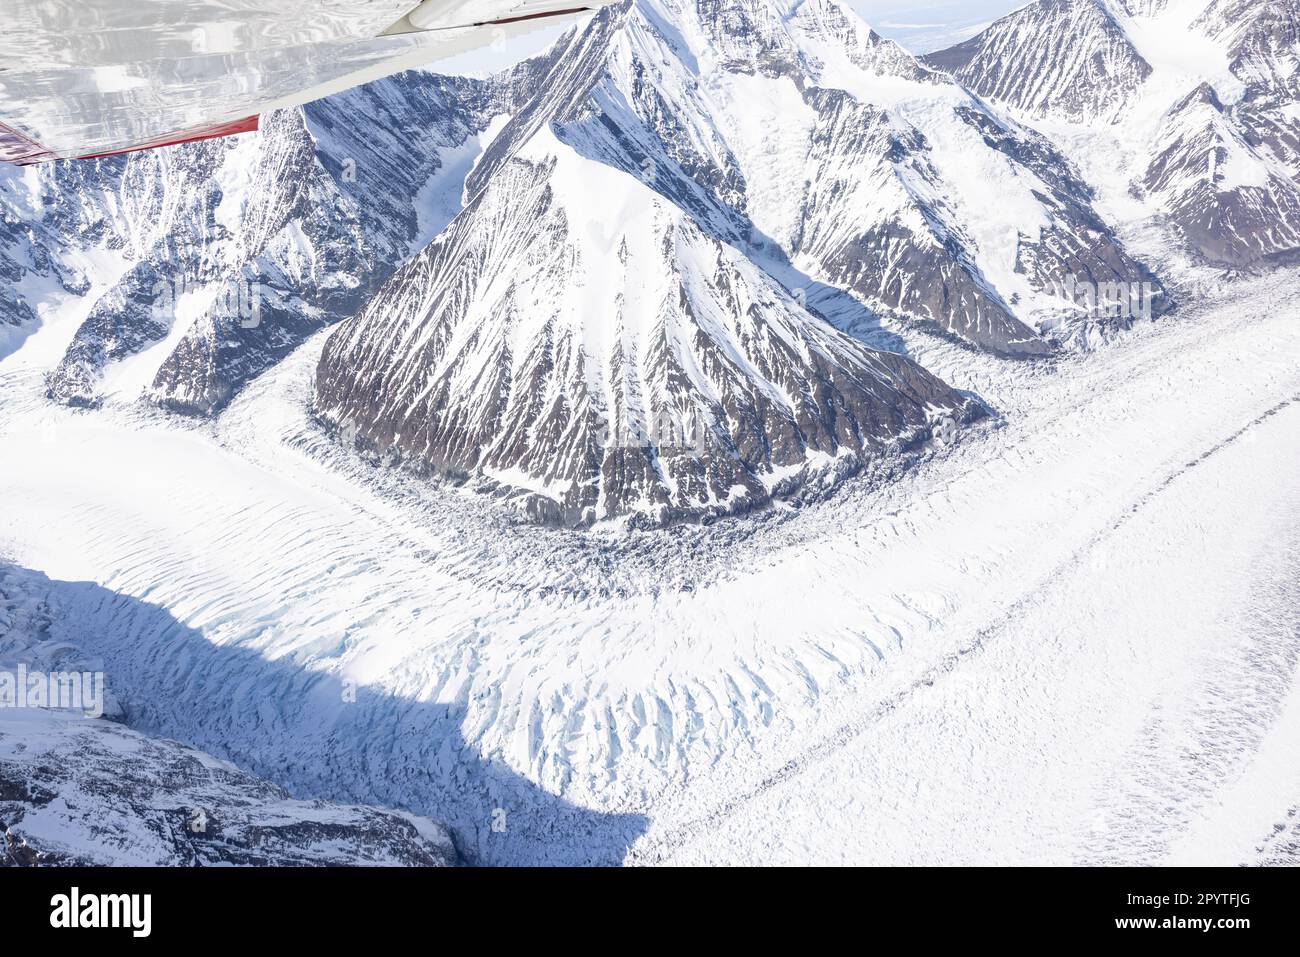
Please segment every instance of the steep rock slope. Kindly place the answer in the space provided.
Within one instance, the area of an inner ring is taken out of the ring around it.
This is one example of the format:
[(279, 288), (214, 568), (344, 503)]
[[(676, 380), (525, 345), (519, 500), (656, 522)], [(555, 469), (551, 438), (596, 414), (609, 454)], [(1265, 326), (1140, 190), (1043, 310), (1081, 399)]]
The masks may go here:
[(1223, 267), (1252, 267), (1300, 253), (1297, 147), (1300, 129), (1296, 98), (1300, 90), (1300, 4), (1295, 0), (1040, 0), (997, 22), (977, 38), (926, 58), (973, 89), (1067, 141), (1080, 139), (1072, 124), (1087, 123), (1097, 135), (1085, 137), (1094, 186), (1108, 190), (1117, 206), (1137, 199), (1136, 220), (1163, 224), (1194, 263)]
[(100, 188), (100, 168), (98, 163), (59, 164), (38, 168), (0, 167), (0, 358), (15, 350), (39, 325), (42, 311), (55, 296), (81, 297), (91, 291), (93, 277), (99, 270), (112, 269), (116, 259), (135, 254), (166, 216), (163, 210), (148, 208)]
[(1300, 3), (1295, 0), (1212, 0), (1193, 24), (1194, 28), (1226, 46), (1230, 70), (1248, 89), (1288, 95), (1292, 98), (1300, 97)]
[[(1218, 53), (1215, 64), (1219, 71), (1168, 111), (1157, 135), (1144, 186), (1157, 179), (1165, 189), (1152, 194), (1172, 208), (1175, 221), (1192, 249), (1212, 262), (1236, 267), (1294, 258), (1300, 251), (1300, 164), (1297, 160), (1300, 131), (1300, 5), (1296, 0), (1213, 0), (1206, 6), (1198, 1), (1184, 9), (1205, 8), (1189, 27), (1195, 36), (1207, 38)], [(1181, 177), (1171, 174), (1170, 168), (1180, 169)]]
[[(184, 412), (207, 413), (222, 407), (247, 380), (277, 361), (313, 331), (353, 313), (402, 260), (429, 240), (458, 209), (464, 173), (493, 117), (511, 112), (529, 92), (540, 61), (531, 61), (490, 82), (410, 72), (291, 111), (269, 115), (258, 133), (101, 160), (4, 171), (5, 227), (0, 233), (0, 269), (36, 277), (3, 309), (13, 323), (30, 327), (49, 286), (36, 282), (45, 274), (62, 274), (69, 256), (91, 254), (102, 268), (63, 286), (72, 294), (98, 297), (47, 382), (51, 397), (71, 404), (96, 405), (107, 393), (133, 399), (142, 394)], [(58, 208), (33, 209), (23, 196), (60, 197)], [(41, 223), (41, 235), (23, 234), (30, 222)], [(86, 218), (103, 225), (97, 233), (84, 230)]]
[(1267, 114), (1256, 114), (1249, 129), (1235, 119), (1209, 84), (1203, 84), (1167, 113), (1157, 137), (1163, 148), (1152, 160), (1141, 183), (1144, 190), (1176, 224), (1185, 240), (1210, 261), (1231, 265), (1245, 265), (1300, 249), (1300, 183), (1274, 158), (1279, 150), (1293, 150), (1295, 131), (1286, 127), (1274, 130), (1275, 136), (1261, 136), (1261, 124), (1268, 122)]
[(23, 711), (0, 718), (0, 866), (307, 866), (448, 866), (458, 862), (448, 831), (426, 818), (378, 808), (292, 800), (284, 790), (203, 753), (170, 741), (151, 738), (109, 721), (47, 711)]
[(317, 377), (317, 408), (365, 448), (445, 474), (487, 476), (534, 518), (573, 525), (632, 514), (656, 522), (729, 513), (756, 506), (829, 470), (847, 471), (876, 456), (925, 440), (938, 417), (973, 418), (980, 410), (904, 357), (873, 352), (829, 326), (733, 247), (708, 234), (679, 208), (628, 174), (591, 162), (543, 130), (505, 162), (446, 233), (396, 275), (358, 317), (342, 325), (325, 347)]
[[(998, 100), (1035, 116), (1059, 116), (1082, 122), (1114, 119), (1133, 99), (1152, 71), (1103, 0), (1040, 0), (1003, 17), (977, 36), (954, 47), (925, 57), (925, 62), (935, 68), (949, 72), (970, 89), (987, 98)], [(1141, 5), (1142, 12), (1155, 12), (1155, 3)]]
[(937, 414), (965, 416), (964, 403), (915, 367), (830, 335), (806, 303), (827, 288), (848, 290), (860, 303), (1008, 356), (1043, 355), (1052, 347), (1014, 314), (1015, 303), (1032, 315), (1065, 306), (1056, 291), (1068, 274), (1090, 281), (1155, 277), (1129, 257), (1091, 207), (1089, 190), (1045, 139), (1001, 120), (947, 77), (929, 70), (834, 3), (639, 1), (604, 11), (557, 49), (538, 95), (506, 124), (466, 181), (471, 205), (434, 244), (329, 341), (321, 360), (317, 392), (319, 412), (376, 454), (456, 476), (484, 475), (523, 500), (534, 517), (578, 525), (634, 512), (660, 520), (745, 509), (808, 479), (808, 467), (860, 461), (919, 438)]

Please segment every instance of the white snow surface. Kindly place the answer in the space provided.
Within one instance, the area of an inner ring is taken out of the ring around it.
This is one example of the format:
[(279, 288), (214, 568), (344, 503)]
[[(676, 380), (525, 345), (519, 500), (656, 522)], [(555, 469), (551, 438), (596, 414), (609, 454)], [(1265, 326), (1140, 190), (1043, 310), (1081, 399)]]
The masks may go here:
[[(310, 420), (311, 381), (322, 335), (252, 384), (210, 425), (119, 402), (91, 412), (51, 406), (41, 394), (42, 365), (77, 314), (74, 302), (0, 363), (0, 554), (57, 581), (94, 583), (65, 624), (104, 665), (132, 728), (179, 739), (286, 787), (296, 796), (390, 805), (450, 823), (470, 857), (488, 863), (596, 862), (1121, 863), (1248, 862), (1300, 797), (1297, 572), (1300, 567), (1300, 314), (1291, 270), (1230, 285), (1167, 321), (1141, 327), (1092, 353), (1034, 366), (1012, 365), (918, 337), (913, 355), (956, 386), (974, 391), (1005, 417), (880, 488), (863, 481), (804, 511), (651, 532), (577, 533), (512, 524), (466, 491), (413, 481), (343, 454)], [(491, 828), (498, 808), (510, 826)]]
[[(175, 738), (285, 787), (296, 797), (383, 804), (449, 823), (469, 857), (485, 863), (1249, 863), (1278, 852), (1266, 839), (1300, 807), (1300, 485), (1300, 270), (1214, 281), (1172, 254), (1156, 215), (1190, 183), (1135, 199), (1132, 179), (1170, 139), (1205, 145), (1223, 189), (1256, 188), (1289, 175), (1279, 158), (1250, 150), (1233, 123), (1197, 108), (1169, 118), (1169, 105), (1208, 82), (1229, 107), (1239, 92), (1201, 0), (1106, 0), (1125, 36), (1152, 69), (1117, 125), (1100, 116), (1088, 128), (1036, 117), (1099, 189), (1098, 210), (1187, 293), (1177, 314), (1099, 343), (1095, 352), (1020, 366), (898, 327), (904, 349), (923, 366), (984, 400), (998, 416), (885, 484), (857, 478), (826, 502), (698, 527), (570, 532), (519, 524), (465, 488), (416, 480), (346, 453), (312, 418), (313, 377), (328, 330), (254, 381), (211, 423), (182, 419), (134, 400), (172, 342), (141, 353), (113, 370), (103, 408), (77, 411), (47, 402), (43, 383), (96, 298), (122, 275), (127, 254), (87, 260), (91, 294), (42, 296), (39, 328), (0, 344), (0, 557), (61, 583), (63, 635), (101, 662), (132, 730)], [(783, 3), (779, 29), (812, 78), (881, 106), (893, 124), (923, 131), (950, 192), (945, 205), (997, 287), (1033, 294), (1012, 268), (1010, 236), (1039, 225), (1038, 182), (951, 118), (969, 96), (954, 84), (917, 78), (915, 63), (891, 44), (868, 43), (855, 20), (830, 42), (824, 2)], [(616, 77), (631, 82), (629, 54), (663, 64), (673, 102), (702, 104), (682, 133), (701, 156), (734, 152), (756, 226), (782, 242), (798, 227), (788, 171), (799, 167), (812, 121), (791, 80), (722, 69), (714, 40), (694, 32), (662, 39), (637, 19), (617, 50)], [(658, 208), (643, 182), (569, 157), (570, 148), (543, 133), (529, 148), (565, 161), (553, 185), (573, 199), (599, 189), (601, 218), (573, 224), (579, 244), (596, 256)], [(455, 147), (416, 201), (422, 241), (456, 215), (465, 179), (503, 123)], [(905, 189), (926, 190), (920, 178), (861, 195), (863, 217), (908, 216)], [(134, 244), (146, 249), (172, 213), (122, 207)], [(574, 308), (587, 349), (604, 355), (612, 332)], [(571, 296), (600, 306), (614, 291), (596, 280)], [(667, 70), (670, 54), (698, 69)]]

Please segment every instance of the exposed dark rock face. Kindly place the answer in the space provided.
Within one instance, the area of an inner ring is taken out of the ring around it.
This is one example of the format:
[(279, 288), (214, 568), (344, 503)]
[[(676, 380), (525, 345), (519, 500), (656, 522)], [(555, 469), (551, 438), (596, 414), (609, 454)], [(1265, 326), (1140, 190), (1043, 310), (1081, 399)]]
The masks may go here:
[[(99, 659), (89, 657), (65, 636), (86, 637), (80, 628), (69, 627), (68, 611), (50, 592), (48, 578), (0, 561), (0, 671), (4, 676), (4, 706), (0, 708), (0, 866), (117, 865), (450, 865), (458, 860), (448, 829), (426, 818), (378, 808), (294, 800), (282, 789), (202, 752), (134, 731), (117, 722), (126, 716)], [(42, 702), (52, 708), (17, 699), (15, 675), (29, 683), (32, 675), (98, 675), (78, 684), (80, 689), (98, 688), (75, 701)]]
[(1271, 111), (1251, 113), (1245, 126), (1228, 113), (1212, 87), (1205, 83), (1168, 112), (1159, 139), (1165, 147), (1154, 157), (1143, 180), (1142, 187), (1158, 200), (1189, 246), (1210, 263), (1228, 266), (1245, 266), (1300, 250), (1300, 181), (1278, 173), (1280, 165), (1263, 161), (1264, 154), (1293, 157), (1298, 129)]
[[(6, 222), (0, 225), (0, 270), (13, 279), (47, 275), (84, 295), (91, 289), (84, 276), (66, 275), (78, 254), (106, 251), (122, 271), (98, 295), (47, 385), (51, 397), (73, 405), (93, 405), (114, 385), (184, 412), (206, 414), (218, 410), (246, 383), (320, 328), (353, 314), (404, 259), (427, 242), (455, 211), (475, 139), (495, 116), (511, 113), (529, 96), (543, 57), (488, 82), (411, 72), (293, 110), (268, 115), (258, 133), (94, 161), (55, 164), (7, 174)], [(0, 298), (0, 313), (10, 325), (36, 321), (28, 297), (8, 293)], [(29, 211), (22, 193), (31, 181), (58, 202)], [(124, 385), (114, 379), (117, 366), (149, 352)]]
[(1035, 116), (1055, 116), (1086, 122), (1113, 118), (1125, 107), (1152, 71), (1102, 0), (1039, 0), (1001, 19), (974, 38), (923, 58), (929, 66), (949, 73), (980, 96), (1001, 101)]
[[(903, 357), (873, 352), (830, 327), (733, 248), (718, 241), (657, 194), (611, 170), (602, 174), (564, 148), (546, 154), (534, 146), (507, 162), (451, 228), (389, 282), (363, 313), (337, 330), (325, 347), (317, 377), (317, 408), (366, 449), (446, 475), (483, 474), (498, 483), (533, 519), (572, 525), (631, 514), (657, 522), (713, 516), (752, 508), (821, 474), (851, 471), (872, 457), (926, 440), (936, 415), (965, 420), (980, 415), (979, 408)], [(621, 204), (624, 225), (599, 236), (579, 224), (588, 213), (572, 185), (583, 180), (602, 185), (602, 195)]]
[(52, 712), (37, 712), (0, 718), (0, 866), (94, 866), (117, 865), (168, 866), (316, 866), (337, 865), (444, 866), (457, 864), (456, 850), (446, 829), (427, 819), (378, 808), (292, 800), (285, 791), (213, 758), (174, 742), (149, 738), (110, 721)]

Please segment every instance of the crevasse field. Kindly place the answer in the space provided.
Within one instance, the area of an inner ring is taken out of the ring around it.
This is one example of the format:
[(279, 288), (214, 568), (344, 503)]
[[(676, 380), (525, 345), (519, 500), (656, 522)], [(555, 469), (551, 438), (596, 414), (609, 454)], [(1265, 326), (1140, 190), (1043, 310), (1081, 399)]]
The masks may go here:
[(469, 493), (373, 468), (328, 440), (311, 417), (311, 387), (321, 335), (257, 381), (214, 421), (201, 424), (122, 399), (82, 412), (46, 402), (42, 376), (62, 353), (88, 301), (50, 295), (39, 331), (0, 362), (0, 555), (27, 569), (62, 614), (56, 627), (101, 658), (131, 726), (196, 746), (306, 796), (401, 807), (452, 824), (471, 859), (484, 863), (1237, 863), (1296, 859), (1300, 797), (1300, 484), (1300, 313), (1293, 293), (1300, 274), (1284, 271), (1207, 290), (1172, 316), (1050, 365), (1013, 365), (933, 343), (919, 359), (955, 386), (978, 394), (1000, 416), (885, 484), (860, 478), (823, 503), (770, 517), (651, 532), (565, 532), (510, 523)]

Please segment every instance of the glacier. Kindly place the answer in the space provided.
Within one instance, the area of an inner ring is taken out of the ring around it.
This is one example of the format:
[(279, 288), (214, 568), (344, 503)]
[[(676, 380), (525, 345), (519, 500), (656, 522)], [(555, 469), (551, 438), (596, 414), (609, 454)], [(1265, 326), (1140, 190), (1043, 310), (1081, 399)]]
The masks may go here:
[[(1094, 92), (1062, 78), (1051, 97), (1016, 103), (955, 57), (916, 59), (831, 2), (635, 0), (603, 12), (543, 53), (490, 80), (414, 72), (269, 118), (262, 132), (226, 141), (90, 163), (0, 172), (0, 561), (65, 647), (104, 671), (115, 703), (108, 720), (0, 714), (0, 772), (31, 779), (14, 742), (41, 740), (44, 754), (146, 755), (137, 784), (170, 767), (219, 769), (177, 789), (229, 811), (232, 856), (255, 864), (254, 834), (378, 834), (343, 855), (383, 863), (1295, 863), (1300, 792), (1300, 311), (1285, 198), (1293, 187), (1286, 56), (1267, 4), (1046, 0), (989, 29), (1026, 54), (1051, 48), (1029, 40), (1085, 22), (1105, 49)], [(572, 433), (581, 403), (670, 395), (736, 428), (729, 445), (648, 452), (639, 432), (614, 483)], [(202, 851), (141, 841), (184, 818), (143, 801), (140, 819), (98, 836), (75, 820), (21, 810), (37, 826), (73, 835), (87, 859), (192, 863)], [(1067, 281), (1148, 283), (1165, 298), (1150, 322), (1089, 314), (1061, 294)], [(1219, 52), (1202, 77), (1152, 40), (1151, 23), (1175, 23)], [(33, 657), (14, 616), (1, 617), (0, 651)], [(338, 860), (309, 837), (280, 860)], [(493, 400), (520, 414), (507, 429), (483, 426)], [(629, 355), (629, 344), (657, 344), (664, 362)]]

